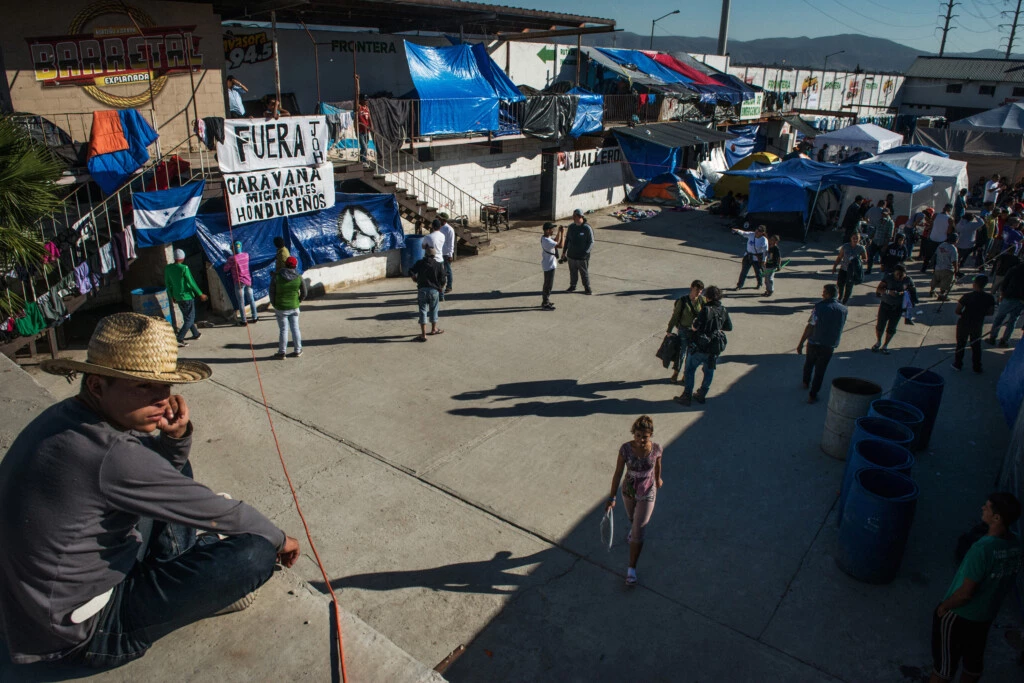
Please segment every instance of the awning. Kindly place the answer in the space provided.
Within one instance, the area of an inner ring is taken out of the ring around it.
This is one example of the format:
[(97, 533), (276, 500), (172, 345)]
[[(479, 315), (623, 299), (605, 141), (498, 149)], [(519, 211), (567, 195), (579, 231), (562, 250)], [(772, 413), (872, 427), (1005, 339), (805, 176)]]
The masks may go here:
[(792, 115), (790, 116), (783, 116), (782, 119), (788, 123), (797, 131), (806, 137), (813, 138), (822, 133), (797, 115)]
[(647, 142), (671, 148), (689, 147), (726, 141), (736, 138), (733, 134), (687, 122), (678, 121), (658, 123), (629, 127), (619, 127), (612, 129), (615, 134), (634, 138)]

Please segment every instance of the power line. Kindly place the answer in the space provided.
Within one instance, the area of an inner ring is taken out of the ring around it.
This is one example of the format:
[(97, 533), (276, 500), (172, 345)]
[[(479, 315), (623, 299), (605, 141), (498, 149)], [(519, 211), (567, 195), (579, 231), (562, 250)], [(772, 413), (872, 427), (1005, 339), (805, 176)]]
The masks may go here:
[[(878, 18), (866, 15), (848, 6), (839, 0), (831, 0), (836, 4), (850, 12), (855, 14), (872, 22), (878, 22)], [(907, 25), (898, 25), (890, 24), (890, 28), (901, 29), (908, 29), (929, 27), (933, 24)]]
[(861, 34), (867, 34), (870, 33), (856, 26), (854, 26), (826, 12), (817, 6), (813, 4), (808, 0), (800, 0), (805, 4), (815, 10), (834, 21)]

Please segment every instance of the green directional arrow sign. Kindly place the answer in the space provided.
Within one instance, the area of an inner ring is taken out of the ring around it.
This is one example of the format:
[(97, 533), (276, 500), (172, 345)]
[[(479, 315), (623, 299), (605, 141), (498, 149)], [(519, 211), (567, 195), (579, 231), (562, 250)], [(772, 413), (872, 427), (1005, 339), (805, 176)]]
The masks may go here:
[(544, 62), (554, 62), (556, 57), (556, 52), (554, 48), (548, 47), (543, 47), (536, 55)]

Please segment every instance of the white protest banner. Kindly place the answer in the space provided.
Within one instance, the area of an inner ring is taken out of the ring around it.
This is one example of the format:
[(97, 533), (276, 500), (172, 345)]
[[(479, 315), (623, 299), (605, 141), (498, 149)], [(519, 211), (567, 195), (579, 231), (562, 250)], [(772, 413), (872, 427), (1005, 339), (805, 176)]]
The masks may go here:
[(311, 212), (333, 207), (335, 203), (334, 174), (333, 165), (329, 162), (318, 166), (282, 168), (224, 175), (224, 181), (227, 198), (229, 220), (232, 227), (256, 221)]
[(224, 173), (234, 173), (295, 166), (316, 166), (325, 162), (328, 145), (328, 132), (325, 116), (290, 116), (277, 119), (227, 119), (224, 123), (224, 142), (218, 142), (217, 155), (220, 170)]

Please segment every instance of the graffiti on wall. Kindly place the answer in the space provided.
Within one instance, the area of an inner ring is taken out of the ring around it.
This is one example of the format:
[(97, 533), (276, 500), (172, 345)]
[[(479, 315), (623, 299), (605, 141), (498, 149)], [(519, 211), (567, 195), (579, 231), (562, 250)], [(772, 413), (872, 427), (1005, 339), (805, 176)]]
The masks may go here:
[[(199, 38), (194, 35), (195, 26), (158, 26), (146, 12), (121, 2), (100, 1), (88, 6), (71, 19), (67, 35), (27, 38), (36, 81), (44, 87), (72, 86), (81, 87), (87, 94), (106, 105), (119, 108), (136, 108), (147, 103), (165, 87), (169, 76), (199, 71), (203, 66), (203, 56), (199, 49)], [(132, 88), (136, 91), (125, 94), (122, 89)]]

